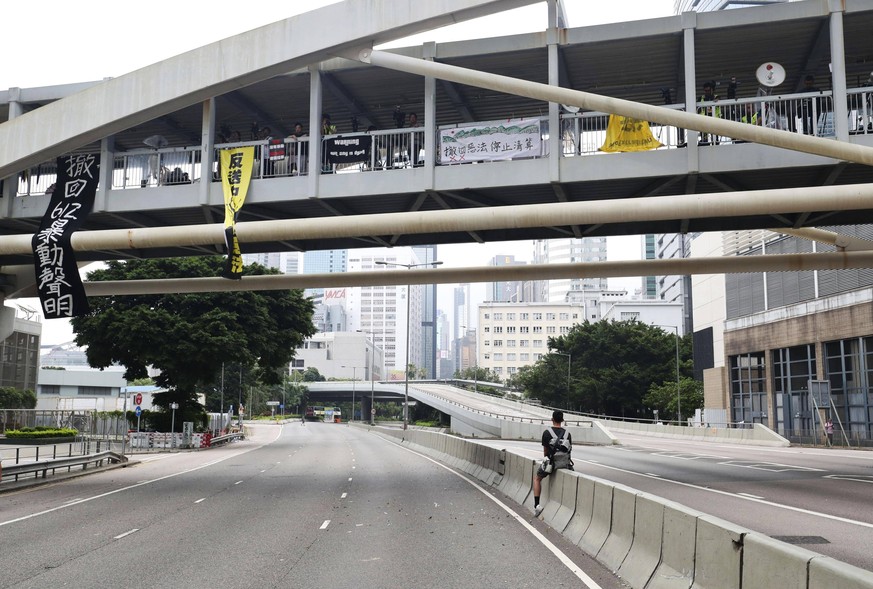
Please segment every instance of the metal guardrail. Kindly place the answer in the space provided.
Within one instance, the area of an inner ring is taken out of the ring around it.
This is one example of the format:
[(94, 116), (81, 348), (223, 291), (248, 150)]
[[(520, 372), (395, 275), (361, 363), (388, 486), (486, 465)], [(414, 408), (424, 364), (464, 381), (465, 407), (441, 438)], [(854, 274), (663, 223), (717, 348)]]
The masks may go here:
[(220, 444), (226, 443), (232, 441), (245, 438), (245, 434), (242, 432), (233, 432), (225, 435), (213, 437), (211, 440), (211, 445), (214, 446)]
[(0, 473), (0, 483), (4, 479), (11, 478), (17, 482), (22, 475), (32, 475), (36, 478), (46, 478), (50, 470), (53, 474), (59, 469), (65, 469), (69, 472), (75, 467), (81, 467), (85, 471), (89, 465), (100, 466), (107, 462), (112, 463), (120, 463), (127, 462), (128, 458), (112, 451), (105, 451), (90, 455), (21, 463), (10, 466), (4, 467)]

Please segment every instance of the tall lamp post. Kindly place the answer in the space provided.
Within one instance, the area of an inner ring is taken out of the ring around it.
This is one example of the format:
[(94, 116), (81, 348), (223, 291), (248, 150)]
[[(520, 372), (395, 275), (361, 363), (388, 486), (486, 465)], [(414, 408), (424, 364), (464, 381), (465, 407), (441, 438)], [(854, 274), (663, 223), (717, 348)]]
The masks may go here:
[(570, 353), (564, 353), (555, 351), (550, 353), (554, 354), (568, 357), (567, 378), (567, 409), (570, 410), (570, 404), (571, 382), (571, 363), (572, 357)]
[[(404, 397), (403, 428), (405, 431), (408, 427), (408, 397), (409, 375), (410, 331), (410, 317), (411, 285), (407, 283), (406, 344), (406, 357), (404, 369)], [(442, 261), (437, 261), (415, 264), (408, 264), (380, 261), (375, 261), (375, 264), (384, 266), (401, 267), (408, 269), (412, 269), (418, 267), (434, 267), (442, 264)]]
[(679, 339), (679, 327), (674, 325), (663, 325), (651, 324), (654, 326), (665, 328), (670, 328), (675, 330), (675, 335), (676, 367), (677, 395), (677, 422), (682, 425), (681, 408), (680, 371)]
[[(355, 401), (356, 369), (357, 367), (351, 366), (353, 373), (352, 399), (352, 408), (351, 415), (349, 421), (353, 421), (355, 413)], [(341, 368), (348, 368), (349, 366), (342, 365)]]
[(358, 332), (363, 333), (371, 338), (369, 352), (370, 356), (369, 367), (369, 373), (371, 385), (371, 400), (370, 425), (374, 424), (375, 407), (374, 400), (374, 372), (373, 374), (375, 358), (374, 359), (375, 351), (375, 343), (372, 337), (372, 334), (363, 330), (357, 330)]

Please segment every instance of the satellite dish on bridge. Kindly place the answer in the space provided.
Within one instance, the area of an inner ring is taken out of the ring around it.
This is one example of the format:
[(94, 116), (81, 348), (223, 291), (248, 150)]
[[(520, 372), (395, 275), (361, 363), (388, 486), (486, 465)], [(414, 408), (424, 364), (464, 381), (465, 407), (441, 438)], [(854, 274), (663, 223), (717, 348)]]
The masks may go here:
[(766, 62), (757, 68), (756, 73), (757, 80), (764, 86), (771, 88), (779, 85), (785, 81), (786, 75), (785, 69), (780, 64), (773, 62)]

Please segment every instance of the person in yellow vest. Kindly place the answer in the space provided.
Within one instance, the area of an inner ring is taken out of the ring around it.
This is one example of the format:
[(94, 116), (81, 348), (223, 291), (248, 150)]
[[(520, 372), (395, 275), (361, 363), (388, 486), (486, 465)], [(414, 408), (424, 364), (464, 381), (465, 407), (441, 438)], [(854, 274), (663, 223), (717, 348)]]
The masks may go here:
[[(715, 84), (711, 80), (703, 83), (703, 93), (700, 98), (699, 102), (704, 103), (718, 102), (719, 96), (714, 93)], [(697, 113), (708, 116), (712, 116), (718, 118), (722, 118), (721, 107), (711, 104), (707, 104), (698, 107)], [(710, 133), (700, 133), (700, 144), (710, 144)], [(712, 143), (717, 145), (719, 141), (718, 135), (711, 135)]]
[(329, 113), (322, 113), (322, 143), (323, 147), (322, 158), (322, 173), (328, 173), (332, 171), (327, 152), (327, 145), (324, 139), (325, 136), (337, 134), (337, 127), (331, 123), (331, 119)]
[(741, 117), (740, 122), (755, 125), (761, 125), (761, 121), (757, 112), (754, 107), (754, 103), (745, 103), (743, 109), (743, 114)]

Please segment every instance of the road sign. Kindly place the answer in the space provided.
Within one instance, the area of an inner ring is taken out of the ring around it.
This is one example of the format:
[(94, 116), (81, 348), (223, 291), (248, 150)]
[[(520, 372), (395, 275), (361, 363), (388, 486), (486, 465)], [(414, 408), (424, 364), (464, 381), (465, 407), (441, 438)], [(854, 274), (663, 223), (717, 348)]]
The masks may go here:
[(141, 405), (143, 397), (141, 393), (136, 393), (134, 397), (134, 404), (137, 405)]
[(278, 406), (280, 403), (277, 401), (267, 401), (266, 404), (268, 406)]
[(135, 413), (137, 417), (140, 417), (142, 410), (140, 406), (138, 404), (135, 409)]
[(375, 415), (376, 414), (376, 410), (374, 409), (375, 408), (371, 409), (371, 415)]

